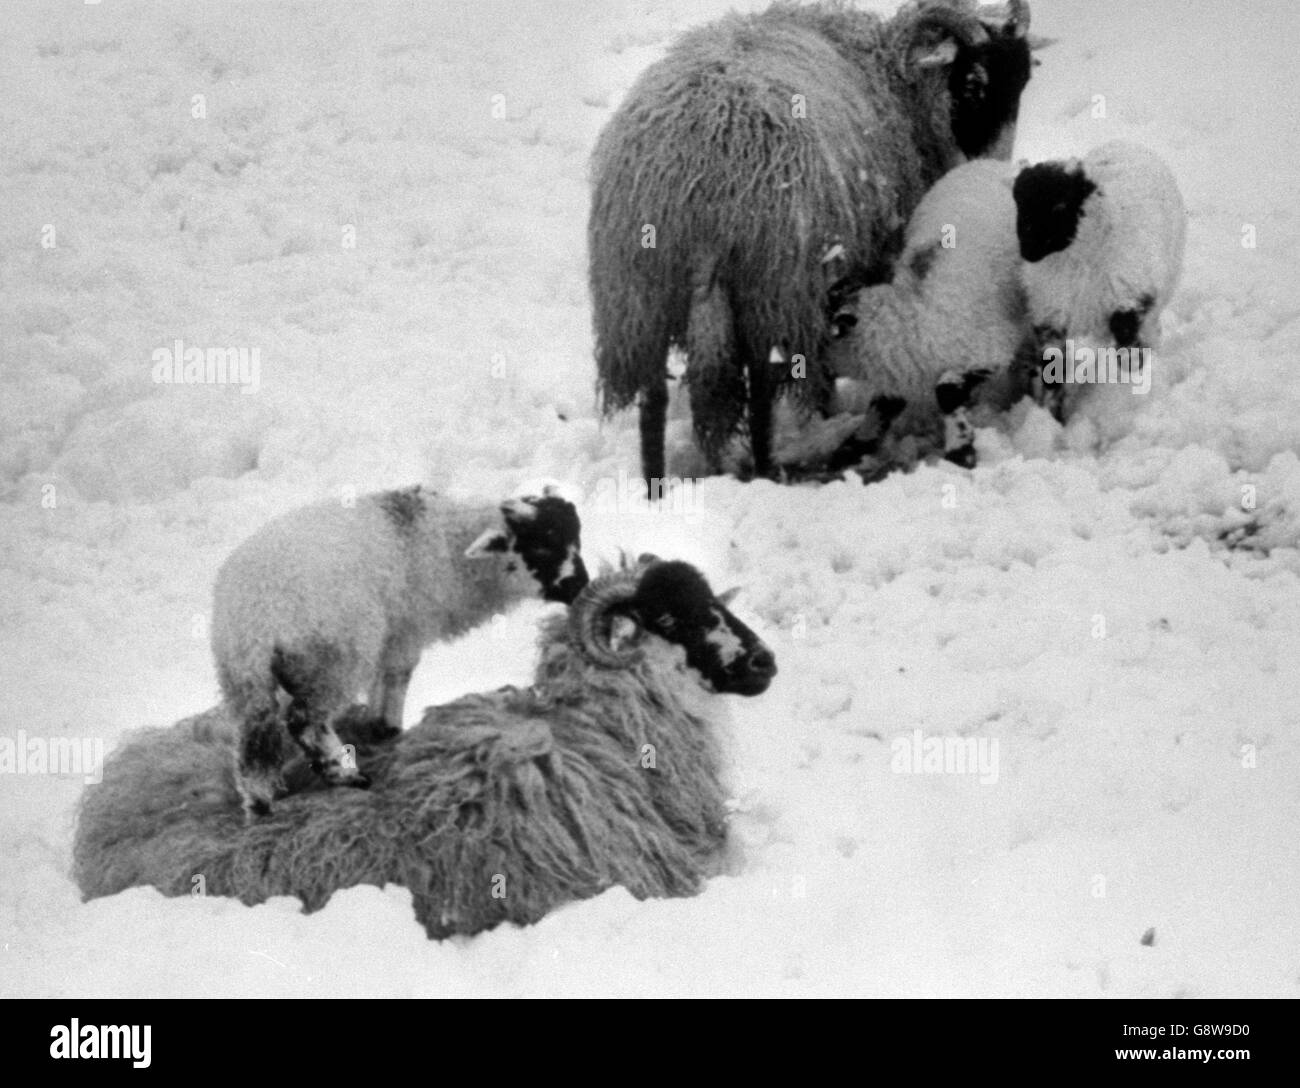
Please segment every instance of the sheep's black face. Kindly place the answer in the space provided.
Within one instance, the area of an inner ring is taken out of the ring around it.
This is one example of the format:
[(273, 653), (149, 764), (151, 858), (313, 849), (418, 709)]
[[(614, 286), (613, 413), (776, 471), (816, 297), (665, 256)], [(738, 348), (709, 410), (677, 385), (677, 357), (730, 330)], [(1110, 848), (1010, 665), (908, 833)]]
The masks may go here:
[(1013, 194), (1017, 207), (1017, 231), (1022, 259), (1032, 263), (1065, 249), (1074, 241), (1087, 199), (1097, 188), (1086, 176), (1078, 163), (1049, 162), (1027, 167), (1018, 174), (1013, 187)]
[(1021, 95), (1030, 78), (1032, 62), (1030, 42), (1009, 25), (1003, 28), (989, 28), (989, 39), (982, 43), (958, 48), (949, 73), (948, 87), (952, 103), (950, 116), (953, 138), (967, 159), (990, 157), (1005, 160), (1010, 158), (1015, 132)]
[(545, 600), (570, 604), (590, 581), (580, 553), (580, 521), (574, 505), (556, 494), (547, 493), (540, 497), (531, 496), (506, 502), (501, 507), (509, 534), (502, 550), (513, 552), (538, 582)]
[(715, 596), (704, 577), (691, 565), (677, 561), (660, 561), (648, 566), (639, 581), (635, 596), (623, 607), (644, 629), (685, 648), (688, 665), (699, 673), (707, 687), (716, 692), (752, 696), (764, 693), (777, 671), (774, 655), (762, 640), (727, 609), (725, 600)]

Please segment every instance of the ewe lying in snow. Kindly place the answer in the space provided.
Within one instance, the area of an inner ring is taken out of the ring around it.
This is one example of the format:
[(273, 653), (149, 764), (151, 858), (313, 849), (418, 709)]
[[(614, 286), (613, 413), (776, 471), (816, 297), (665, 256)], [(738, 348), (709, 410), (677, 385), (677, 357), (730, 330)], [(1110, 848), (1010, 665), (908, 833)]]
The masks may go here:
[(646, 556), (635, 568), (605, 575), (587, 586), (567, 614), (544, 621), (533, 688), (477, 694), (426, 711), (419, 725), (371, 745), (362, 731), (346, 734), (362, 748), (374, 780), (369, 791), (323, 789), (299, 761), (289, 772), (304, 785), (261, 820), (244, 822), (232, 768), (238, 730), (220, 708), (165, 729), (144, 730), (115, 751), (106, 763), (102, 784), (87, 788), (80, 808), (74, 847), (75, 876), (85, 898), (109, 895), (135, 885), (153, 885), (167, 895), (189, 895), (200, 876), (206, 892), (252, 903), (291, 894), (315, 911), (337, 890), (361, 884), (399, 884), (411, 890), (417, 916), (431, 937), (476, 933), (504, 921), (533, 923), (557, 906), (621, 884), (637, 897), (694, 895), (716, 866), (726, 831), (717, 717), (725, 704), (709, 692), (755, 696), (765, 691), (777, 670), (773, 654), (714, 594), (695, 568)]
[[(393, 735), (401, 729), (406, 688), (424, 646), (459, 635), (528, 595), (569, 604), (589, 580), (580, 555), (580, 525), (573, 505), (553, 492), (496, 505), (455, 503), (418, 487), (363, 496), (351, 506), (326, 501), (278, 516), (239, 546), (220, 568), (215, 584), (212, 641), (220, 687), (231, 716), (239, 723), (238, 781), (249, 815), (265, 815), (282, 789), (285, 729), (329, 783), (363, 787), (369, 783), (336, 734), (332, 723), (365, 690), (371, 712)], [(288, 708), (281, 708), (281, 690), (288, 696)]]

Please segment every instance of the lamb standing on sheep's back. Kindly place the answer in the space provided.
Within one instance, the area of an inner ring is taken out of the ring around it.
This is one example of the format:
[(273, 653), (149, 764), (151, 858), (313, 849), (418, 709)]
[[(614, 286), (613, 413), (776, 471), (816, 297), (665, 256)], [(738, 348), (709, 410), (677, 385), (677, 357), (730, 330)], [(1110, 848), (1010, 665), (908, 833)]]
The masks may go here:
[[(1030, 319), (1036, 332), (1039, 362), (1050, 361), (1049, 351), (1063, 361), (1076, 346), (1092, 351), (1118, 349), (1127, 356), (1129, 382), (1137, 382), (1147, 356), (1159, 346), (1161, 314), (1176, 289), (1182, 267), (1187, 215), (1175, 176), (1161, 158), (1146, 148), (1126, 141), (1110, 141), (1079, 159), (1047, 162), (1025, 167), (1016, 178), (1017, 227)], [(1036, 395), (1061, 419), (1066, 415), (1066, 387), (1061, 383), (1039, 382)]]
[[(1005, 7), (978, 8), (968, 0), (907, 3), (889, 20), (836, 3), (779, 4), (753, 15), (734, 14), (688, 33), (638, 79), (602, 133), (592, 157), (593, 196), (588, 232), (598, 386), (606, 414), (639, 402), (643, 473), (648, 481), (664, 478), (668, 349), (684, 349), (695, 438), (716, 472), (728, 441), (747, 424), (755, 474), (769, 475), (772, 400), (781, 382), (821, 409), (830, 395), (830, 377), (818, 366), (829, 340), (827, 289), (844, 277), (875, 283), (887, 276), (900, 228), (930, 185), (965, 158), (1010, 156), (1021, 94), (1030, 76), (1030, 43), (1028, 3), (1014, 0)], [(769, 362), (775, 347), (787, 362), (777, 368)]]
[(418, 487), (363, 496), (350, 504), (323, 502), (278, 516), (238, 547), (219, 570), (214, 591), (212, 643), (221, 691), (233, 718), (241, 725), (237, 776), (249, 815), (264, 815), (281, 792), (286, 730), (331, 784), (365, 787), (369, 780), (334, 732), (333, 722), (364, 691), (371, 712), (391, 734), (401, 730), (406, 690), (423, 648), (434, 641), (454, 638), (528, 596), (569, 603), (588, 581), (580, 553), (580, 526), (574, 506), (553, 491), (497, 505), (455, 502)]
[(530, 924), (559, 906), (621, 884), (638, 898), (693, 895), (718, 867), (727, 834), (719, 726), (727, 708), (719, 693), (759, 696), (777, 673), (774, 656), (689, 564), (644, 557), (637, 567), (593, 580), (564, 616), (549, 617), (542, 625), (533, 687), (473, 695), (427, 711), (418, 726), (373, 744), (365, 720), (343, 728), (372, 768), (370, 791), (325, 790), (299, 760), (289, 771), (297, 790), (252, 824), (243, 821), (232, 765), (239, 731), (220, 707), (165, 729), (137, 733), (109, 756), (101, 782), (83, 793), (74, 845), (74, 874), (86, 899), (148, 884), (171, 896), (189, 895), (201, 877), (204, 892), (255, 904), (280, 895), (296, 895), (310, 912), (322, 907), (335, 891), (361, 884), (399, 884), (411, 890), (417, 917), (432, 938), (475, 933), (506, 921)]

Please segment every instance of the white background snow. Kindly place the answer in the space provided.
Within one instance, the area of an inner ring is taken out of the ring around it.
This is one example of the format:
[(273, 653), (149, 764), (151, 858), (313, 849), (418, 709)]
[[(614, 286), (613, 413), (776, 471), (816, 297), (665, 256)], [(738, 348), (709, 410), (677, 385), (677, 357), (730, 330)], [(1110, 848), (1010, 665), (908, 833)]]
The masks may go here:
[[(1300, 995), (1300, 758), (1296, 742), (1300, 641), (1300, 231), (1293, 53), (1300, 22), (1292, 2), (1033, 3), (1035, 31), (1058, 38), (1025, 94), (1017, 155), (1038, 160), (1127, 136), (1168, 157), (1190, 210), (1187, 263), (1148, 397), (1110, 389), (1064, 431), (1027, 403), (979, 435), (980, 469), (926, 466), (880, 483), (797, 487), (704, 480), (691, 513), (652, 515), (593, 498), (639, 466), (634, 415), (601, 424), (596, 413), (585, 263), (586, 163), (595, 137), (632, 80), (679, 32), (725, 11), (725, 0), (536, 3), (6, 3), (0, 54), (0, 736), (103, 738), (199, 712), (217, 700), (204, 623), (215, 569), (229, 550), (272, 514), (316, 498), (415, 482), (495, 497), (539, 476), (567, 480), (581, 493), (589, 552), (625, 546), (698, 561), (718, 587), (743, 585), (739, 609), (774, 645), (782, 673), (764, 698), (733, 701), (737, 863), (695, 899), (637, 902), (618, 888), (538, 923), (438, 944), (424, 938), (403, 889), (354, 888), (309, 917), (289, 898), (250, 909), (220, 898), (165, 899), (149, 888), (82, 905), (67, 872), (78, 778), (0, 773), (0, 995), (9, 996), (333, 995)], [(525, 607), (476, 636), (425, 655), (407, 709), (529, 677), (535, 607)], [(154, 384), (151, 353), (179, 338), (192, 345), (260, 347), (260, 390)], [(894, 774), (892, 743), (922, 733), (997, 740), (999, 776)]]

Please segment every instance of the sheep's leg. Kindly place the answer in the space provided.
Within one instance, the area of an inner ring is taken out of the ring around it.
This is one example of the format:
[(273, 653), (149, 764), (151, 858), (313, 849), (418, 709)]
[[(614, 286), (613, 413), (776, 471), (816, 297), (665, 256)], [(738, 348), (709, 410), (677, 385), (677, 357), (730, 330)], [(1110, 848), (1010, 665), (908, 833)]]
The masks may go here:
[(281, 771), (285, 758), (277, 705), (273, 697), (242, 717), (237, 762), (236, 782), (246, 816), (250, 818), (269, 814), (274, 799), (284, 795), (285, 789)]
[(988, 371), (971, 371), (962, 373), (950, 369), (941, 375), (935, 389), (936, 400), (943, 419), (944, 431), (944, 458), (964, 468), (974, 468), (977, 460), (974, 445), (974, 429), (969, 416), (969, 408), (973, 392), (989, 375)]
[(770, 371), (771, 365), (765, 357), (754, 354), (748, 367), (749, 385), (749, 398), (748, 411), (750, 440), (754, 474), (755, 478), (769, 478), (772, 472), (771, 451), (771, 428), (773, 391)]
[(642, 468), (651, 497), (654, 491), (651, 481), (664, 479), (666, 474), (665, 437), (668, 400), (669, 400), (666, 377), (643, 391), (639, 407)]

